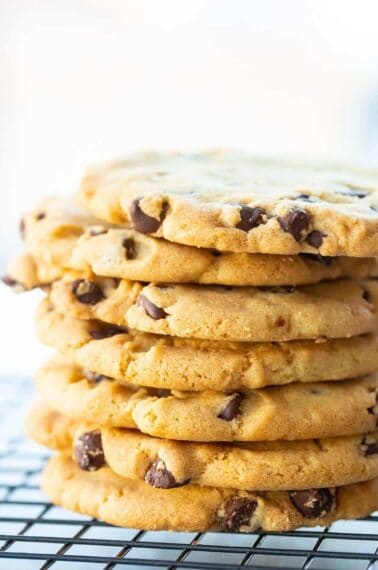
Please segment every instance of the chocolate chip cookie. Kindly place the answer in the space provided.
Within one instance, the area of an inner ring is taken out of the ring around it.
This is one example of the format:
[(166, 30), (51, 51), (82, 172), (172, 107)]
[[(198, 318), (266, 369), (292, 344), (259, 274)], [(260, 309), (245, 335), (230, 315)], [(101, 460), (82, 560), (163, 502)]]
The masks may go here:
[(95, 215), (109, 222), (129, 226), (142, 233), (162, 237), (170, 241), (200, 247), (214, 248), (223, 251), (276, 254), (319, 253), (325, 256), (346, 256), (369, 257), (378, 255), (378, 177), (376, 172), (347, 168), (326, 164), (301, 164), (286, 160), (257, 158), (241, 152), (221, 150), (192, 154), (168, 153), (141, 153), (116, 162), (95, 166), (88, 171), (81, 184), (80, 198)]
[(222, 530), (230, 532), (252, 532), (257, 530), (276, 531), (285, 531), (304, 526), (328, 525), (339, 519), (348, 519), (366, 516), (378, 508), (378, 479), (340, 487), (319, 489), (315, 488), (299, 491), (256, 492), (192, 485), (174, 488), (169, 490), (153, 488), (147, 483), (120, 477), (107, 467), (91, 472), (80, 469), (68, 456), (56, 455), (49, 462), (43, 474), (42, 487), (51, 501), (68, 509), (92, 516), (111, 524), (148, 530), (205, 531), (210, 530)]
[(76, 279), (64, 279), (53, 283), (51, 289), (51, 299), (55, 307), (73, 317), (87, 319), (94, 318), (117, 325), (128, 326), (141, 331), (180, 337), (200, 339), (261, 342), (327, 338), (344, 338), (375, 331), (377, 327), (378, 280), (366, 280), (361, 283), (351, 280), (343, 280), (299, 287), (235, 288), (216, 286), (176, 285), (146, 285), (136, 282), (106, 278), (91, 277)]
[(137, 429), (144, 433), (163, 438), (191, 441), (259, 441), (310, 439), (367, 433), (375, 430), (377, 421), (377, 395), (378, 375), (356, 380), (275, 386), (244, 392), (225, 393), (212, 391), (194, 392), (171, 391), (122, 385), (109, 378), (74, 366), (61, 357), (56, 357), (37, 373), (37, 386), (42, 397), (49, 407), (73, 419), (79, 419), (106, 427), (121, 427)]
[(93, 273), (100, 276), (113, 277), (147, 282), (182, 283), (186, 282), (240, 286), (271, 286), (312, 284), (320, 281), (349, 277), (361, 278), (371, 275), (378, 275), (378, 264), (374, 258), (323, 257), (317, 254), (306, 254), (287, 256), (224, 252), (181, 245), (124, 228), (115, 227), (102, 223), (77, 207), (71, 199), (51, 198), (41, 202), (37, 207), (22, 217), (22, 233), (27, 254), (8, 268), (7, 275), (28, 288), (48, 283), (62, 276), (69, 270)]
[(71, 455), (81, 470), (95, 471), (107, 465), (120, 476), (143, 481), (155, 488), (169, 489), (190, 484), (262, 491), (285, 490), (303, 490), (313, 487), (331, 487), (350, 484), (378, 477), (378, 432), (363, 435), (300, 441), (257, 442), (248, 444), (200, 443), (183, 442), (151, 437), (134, 430), (102, 427), (80, 421), (76, 421), (46, 407), (40, 402), (33, 406), (28, 417), (28, 435), (42, 445)]
[(94, 320), (79, 320), (57, 311), (46, 298), (39, 306), (36, 317), (36, 328), (39, 339), (44, 343), (68, 355), (76, 364), (102, 375), (113, 377), (122, 383), (129, 383), (163, 389), (171, 389), (191, 391), (212, 390), (228, 392), (296, 382), (307, 382), (339, 380), (367, 375), (378, 369), (378, 335), (371, 334), (343, 339), (318, 339), (318, 341), (294, 341), (279, 343), (234, 343), (226, 341), (204, 341), (144, 333)]

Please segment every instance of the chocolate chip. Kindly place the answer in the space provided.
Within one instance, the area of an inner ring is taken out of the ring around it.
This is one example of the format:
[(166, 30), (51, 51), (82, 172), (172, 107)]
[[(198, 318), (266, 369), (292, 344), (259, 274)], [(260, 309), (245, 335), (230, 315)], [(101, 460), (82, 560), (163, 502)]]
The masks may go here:
[(99, 383), (103, 381), (112, 381), (113, 379), (107, 376), (93, 372), (93, 371), (87, 369), (83, 369), (83, 374), (88, 381), (95, 383)]
[(94, 340), (104, 339), (107, 338), (112, 337), (119, 334), (124, 334), (128, 332), (127, 328), (100, 322), (101, 321), (91, 324), (88, 333)]
[(256, 530), (251, 527), (251, 519), (256, 510), (258, 504), (256, 500), (245, 497), (236, 497), (231, 498), (225, 503), (221, 519), (221, 525), (224, 530), (228, 531), (237, 532), (243, 527), (251, 528), (251, 530)]
[(1, 280), (6, 286), (13, 288), (13, 287), (17, 287), (18, 283), (16, 280), (6, 275), (2, 277)]
[(136, 230), (142, 233), (153, 233), (157, 231), (165, 218), (166, 212), (168, 208), (168, 204), (164, 203), (160, 213), (159, 219), (157, 219), (148, 215), (141, 209), (140, 204), (141, 198), (133, 201), (130, 210), (130, 214), (133, 226)]
[(285, 319), (284, 319), (281, 317), (280, 317), (275, 321), (275, 325), (278, 327), (281, 327), (285, 326)]
[(103, 227), (93, 227), (89, 229), (89, 234), (94, 237), (95, 236), (106, 234), (108, 231), (108, 229)]
[(173, 475), (167, 468), (164, 462), (158, 457), (157, 457), (147, 470), (144, 477), (145, 482), (151, 486), (156, 488), (169, 489), (177, 487), (184, 485), (189, 482), (188, 480), (183, 483), (178, 483)]
[(105, 458), (102, 443), (101, 432), (97, 430), (84, 433), (76, 440), (73, 453), (75, 462), (82, 470), (89, 471), (96, 471), (105, 465)]
[(334, 505), (335, 499), (334, 493), (331, 490), (326, 488), (320, 489), (313, 488), (313, 489), (298, 491), (292, 491), (288, 493), (291, 501), (295, 507), (305, 518), (312, 519), (321, 518), (327, 515), (332, 509)]
[(307, 243), (313, 247), (318, 248), (322, 245), (323, 241), (323, 237), (325, 237), (326, 236), (319, 231), (315, 230), (314, 230), (307, 236), (306, 241)]
[(39, 221), (45, 218), (46, 217), (46, 213), (42, 211), (35, 214), (35, 218), (38, 222)]
[(157, 306), (151, 301), (146, 297), (144, 295), (140, 295), (138, 299), (138, 304), (140, 304), (143, 308), (148, 316), (155, 320), (159, 320), (164, 318), (168, 315), (167, 314), (163, 309)]
[(369, 290), (365, 288), (363, 288), (362, 298), (368, 302), (371, 302), (371, 294)]
[(336, 191), (336, 194), (342, 195), (346, 195), (359, 198), (364, 198), (368, 196), (369, 195), (369, 191), (362, 189), (349, 185), (345, 185), (345, 188), (341, 190)]
[(79, 279), (72, 282), (71, 288), (72, 292), (76, 298), (80, 303), (90, 305), (94, 305), (103, 300), (105, 297), (100, 287), (95, 283), (89, 280), (85, 279)]
[(378, 440), (374, 437), (370, 435), (366, 435), (363, 439), (360, 445), (360, 448), (362, 453), (365, 457), (368, 456), (373, 455), (378, 453)]
[(20, 235), (23, 240), (25, 239), (26, 231), (26, 224), (24, 218), (21, 218), (19, 225), (19, 231)]
[(217, 417), (220, 419), (227, 421), (232, 421), (240, 412), (240, 407), (243, 400), (243, 395), (239, 393), (235, 393), (227, 403)]
[(125, 238), (122, 243), (122, 245), (124, 248), (126, 252), (126, 259), (129, 260), (135, 259), (136, 255), (136, 245), (134, 239), (130, 238)]
[(306, 202), (316, 202), (317, 200), (316, 198), (311, 196), (307, 194), (300, 194), (296, 196), (292, 199)]
[(310, 222), (310, 216), (305, 210), (294, 209), (285, 216), (283, 217), (278, 217), (278, 220), (282, 228), (285, 232), (290, 233), (294, 237), (296, 241), (300, 241), (302, 238), (302, 233), (308, 229)]
[(335, 257), (325, 256), (319, 255), (321, 254), (301, 253), (303, 254), (298, 254), (305, 259), (307, 258), (311, 260), (322, 264), (326, 266), (330, 266), (334, 262), (336, 258)]
[(240, 220), (235, 227), (243, 231), (247, 232), (263, 223), (264, 219), (265, 212), (262, 208), (258, 207), (253, 208), (246, 206), (242, 205), (239, 211), (240, 216)]

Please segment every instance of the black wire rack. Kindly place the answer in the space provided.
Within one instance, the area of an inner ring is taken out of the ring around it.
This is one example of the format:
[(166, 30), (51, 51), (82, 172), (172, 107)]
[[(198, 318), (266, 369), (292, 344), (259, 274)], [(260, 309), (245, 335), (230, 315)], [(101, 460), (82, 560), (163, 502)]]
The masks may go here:
[(33, 398), (32, 382), (12, 379), (0, 382), (0, 568), (8, 570), (62, 569), (89, 570), (121, 568), (145, 569), (162, 568), (173, 570), (177, 568), (230, 570), (248, 567), (253, 569), (352, 570), (378, 569), (378, 514), (359, 521), (340, 521), (327, 528), (321, 527), (277, 534), (271, 533), (244, 534), (152, 532), (117, 528), (87, 517), (69, 512), (48, 502), (39, 489), (40, 470), (49, 454), (44, 449), (26, 440), (23, 434), (24, 411)]

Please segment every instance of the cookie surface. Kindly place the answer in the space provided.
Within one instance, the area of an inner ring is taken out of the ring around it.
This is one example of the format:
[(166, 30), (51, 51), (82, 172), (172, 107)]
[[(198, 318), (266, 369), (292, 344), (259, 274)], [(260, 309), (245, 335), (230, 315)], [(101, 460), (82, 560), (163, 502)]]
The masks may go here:
[(105, 324), (100, 321), (74, 319), (56, 310), (46, 298), (39, 306), (36, 317), (37, 335), (42, 342), (69, 356), (76, 364), (97, 373), (114, 378), (121, 382), (166, 389), (199, 391), (203, 390), (232, 391), (298, 382), (309, 382), (339, 380), (367, 375), (378, 369), (378, 335), (366, 335), (344, 339), (324, 339), (320, 342), (308, 341), (294, 341), (283, 343), (233, 343), (225, 341), (203, 341), (142, 333), (131, 329), (127, 331)]
[(93, 318), (151, 333), (190, 338), (257, 342), (328, 338), (344, 338), (375, 331), (377, 327), (378, 280), (366, 280), (361, 284), (351, 280), (343, 280), (293, 288), (255, 288), (249, 287), (237, 288), (188, 285), (145, 285), (132, 281), (93, 277), (89, 279), (64, 279), (53, 283), (51, 289), (51, 300), (57, 309), (76, 318), (88, 319)]
[[(359, 436), (299, 441), (259, 442), (240, 445), (193, 443), (154, 438), (136, 431), (113, 428), (103, 428), (71, 419), (47, 408), (42, 402), (33, 405), (28, 417), (27, 428), (29, 437), (47, 447), (71, 455), (76, 463), (84, 469), (94, 471), (107, 465), (116, 473), (123, 477), (144, 481), (153, 487), (168, 489), (189, 484), (263, 491), (284, 490), (301, 490), (313, 487), (329, 487), (345, 485), (378, 477), (378, 432)], [(82, 449), (82, 441), (87, 442), (86, 449)]]
[(110, 222), (132, 226), (138, 231), (164, 238), (170, 241), (201, 247), (215, 248), (224, 251), (277, 254), (318, 253), (327, 256), (341, 255), (367, 257), (378, 255), (378, 174), (374, 172), (333, 167), (329, 165), (296, 164), (292, 162), (257, 158), (243, 153), (225, 150), (193, 154), (165, 153), (141, 153), (122, 160), (89, 169), (81, 184), (80, 198), (95, 215)]
[(324, 257), (309, 254), (289, 256), (237, 253), (228, 253), (182, 245), (159, 239), (128, 229), (115, 228), (108, 224), (103, 224), (75, 206), (71, 200), (59, 198), (41, 201), (35, 209), (23, 216), (22, 224), (25, 247), (29, 255), (10, 265), (7, 274), (26, 288), (48, 283), (64, 275), (67, 270), (78, 270), (102, 276), (122, 278), (139, 281), (171, 283), (184, 283), (188, 282), (208, 284), (263, 286), (296, 285), (316, 283), (320, 281), (349, 277), (361, 278), (371, 275), (378, 275), (378, 262), (373, 258)]
[(189, 485), (169, 490), (153, 488), (145, 483), (120, 477), (106, 467), (94, 472), (80, 470), (69, 457), (58, 455), (50, 460), (43, 474), (42, 487), (52, 502), (74, 511), (89, 515), (119, 526), (155, 530), (197, 531), (216, 530), (239, 532), (252, 532), (260, 529), (270, 531), (285, 531), (304, 526), (328, 525), (335, 520), (361, 517), (367, 515), (378, 508), (378, 479), (337, 488), (286, 492), (282, 491), (256, 493), (236, 491), (231, 489), (204, 487)]
[(112, 380), (81, 369), (67, 362), (64, 358), (56, 357), (37, 373), (37, 386), (42, 397), (49, 407), (73, 419), (78, 419), (106, 427), (121, 427), (137, 429), (144, 433), (163, 438), (191, 441), (257, 441), (308, 439), (367, 433), (376, 429), (378, 410), (376, 404), (378, 377), (374, 376), (356, 380), (275, 386), (247, 392), (226, 393), (210, 391), (198, 392), (166, 391), (122, 385)]

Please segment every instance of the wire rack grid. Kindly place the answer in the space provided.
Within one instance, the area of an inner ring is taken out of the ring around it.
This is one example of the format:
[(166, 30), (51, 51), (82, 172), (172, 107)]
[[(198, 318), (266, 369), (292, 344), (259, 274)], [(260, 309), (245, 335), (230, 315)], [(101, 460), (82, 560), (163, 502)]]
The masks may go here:
[(230, 570), (248, 567), (253, 569), (352, 570), (378, 569), (378, 514), (359, 521), (340, 521), (328, 528), (302, 529), (294, 532), (249, 534), (148, 532), (114, 527), (88, 517), (72, 513), (50, 504), (39, 490), (39, 475), (48, 454), (44, 449), (26, 440), (23, 433), (24, 412), (34, 395), (31, 380), (0, 379), (0, 569), (33, 570), (37, 569), (72, 570), (163, 568), (173, 570), (177, 568)]

